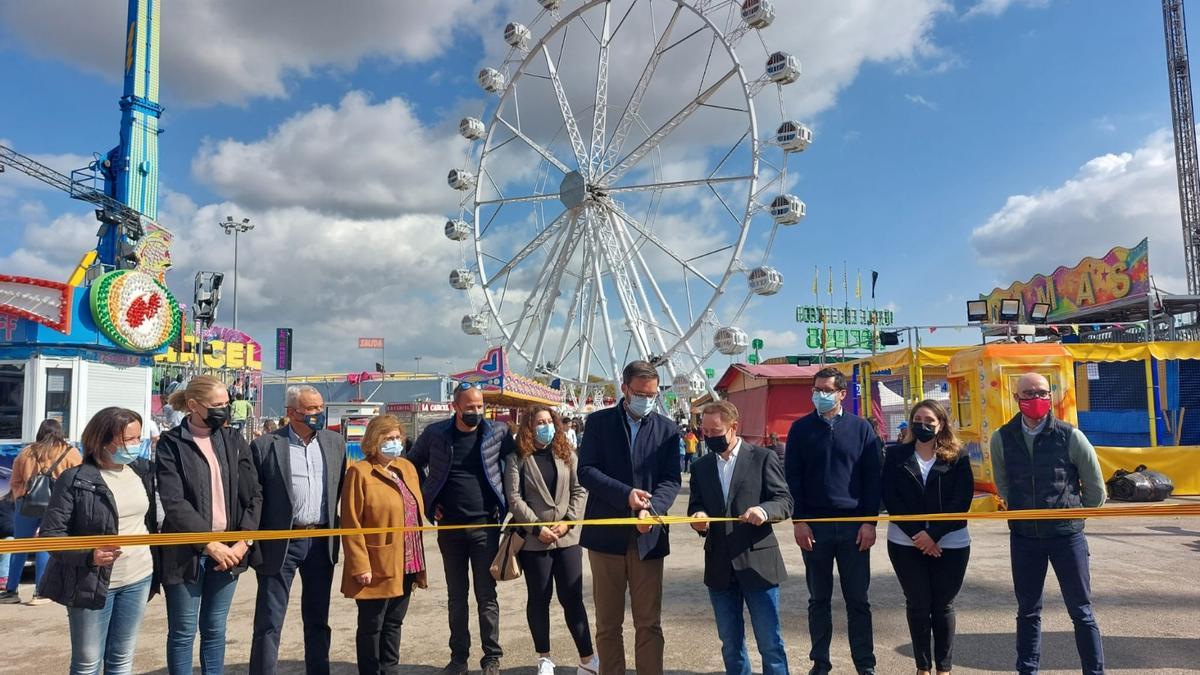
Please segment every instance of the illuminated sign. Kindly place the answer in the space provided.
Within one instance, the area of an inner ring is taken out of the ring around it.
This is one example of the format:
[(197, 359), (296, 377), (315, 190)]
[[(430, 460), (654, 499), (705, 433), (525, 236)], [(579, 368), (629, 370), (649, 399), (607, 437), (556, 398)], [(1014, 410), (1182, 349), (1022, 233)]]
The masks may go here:
[(358, 340), (358, 348), (363, 349), (373, 349), (384, 350), (384, 338), (380, 338), (360, 337)]
[(278, 328), (276, 334), (276, 361), (275, 370), (289, 371), (292, 367), (292, 346), (293, 330), (290, 328)]
[(177, 301), (162, 283), (149, 274), (128, 270), (117, 270), (103, 275), (94, 281), (89, 291), (89, 301), (92, 317), (102, 333), (116, 344), (131, 351), (140, 352), (155, 351), (176, 337), (181, 329), (182, 317)]
[[(874, 333), (877, 328), (892, 326), (895, 319), (892, 310), (869, 310), (846, 307), (796, 306), (796, 322), (806, 325), (805, 343), (809, 349), (871, 349), (874, 341)], [(866, 326), (866, 328), (857, 328), (853, 326)]]

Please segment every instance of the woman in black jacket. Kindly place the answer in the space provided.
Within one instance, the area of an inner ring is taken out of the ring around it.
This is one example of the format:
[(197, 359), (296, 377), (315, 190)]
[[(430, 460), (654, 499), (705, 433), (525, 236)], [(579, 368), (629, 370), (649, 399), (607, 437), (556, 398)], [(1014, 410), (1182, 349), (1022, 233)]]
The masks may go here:
[[(888, 553), (905, 595), (907, 616), (918, 674), (928, 675), (935, 664), (939, 674), (951, 672), (952, 644), (955, 631), (954, 599), (961, 588), (969, 558), (970, 540), (965, 520), (936, 521), (897, 521), (889, 524)], [(969, 512), (974, 490), (970, 460), (950, 426), (946, 409), (935, 400), (923, 400), (910, 411), (908, 427), (900, 444), (888, 449), (883, 470), (883, 502), (890, 516)]]
[[(212, 376), (198, 376), (172, 394), (168, 402), (176, 409), (190, 412), (184, 422), (161, 435), (156, 450), (158, 488), (165, 514), (163, 532), (219, 532), (252, 531), (258, 528), (262, 498), (258, 477), (245, 439), (227, 426), (230, 416), (229, 396), (225, 384)], [(208, 544), (162, 547), (162, 579), (168, 614), (167, 665), (170, 675), (191, 675), (193, 643), (198, 629), (201, 637), (200, 654), (202, 675), (216, 675), (223, 672), (226, 618), (236, 589), (237, 577), (249, 564), (248, 550), (251, 543), (247, 537), (216, 537)]]
[[(156, 558), (146, 545), (51, 552), (42, 584), (41, 594), (67, 607), (72, 654), (70, 671), (71, 675), (130, 673), (144, 606), (157, 589)], [(144, 444), (141, 438), (141, 418), (135, 411), (111, 406), (96, 413), (82, 433), (83, 463), (64, 472), (57, 480), (42, 521), (41, 536), (135, 535), (155, 532), (157, 523), (154, 490), (154, 474), (148, 461), (140, 458)]]

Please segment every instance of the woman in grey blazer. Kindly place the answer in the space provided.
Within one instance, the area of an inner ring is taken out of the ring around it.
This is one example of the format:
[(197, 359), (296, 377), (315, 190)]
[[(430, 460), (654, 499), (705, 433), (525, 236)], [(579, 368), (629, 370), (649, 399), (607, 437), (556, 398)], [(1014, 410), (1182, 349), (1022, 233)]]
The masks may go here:
[[(516, 439), (517, 451), (505, 467), (504, 486), (507, 501), (513, 524), (577, 520), (583, 515), (587, 491), (579, 485), (575, 453), (568, 441), (557, 413), (546, 407), (534, 406), (518, 431)], [(524, 547), (518, 555), (528, 587), (527, 618), (538, 656), (538, 675), (553, 675), (555, 666), (550, 657), (550, 604), (553, 586), (557, 586), (559, 601), (563, 608), (567, 624), (580, 657), (577, 675), (594, 675), (600, 668), (593, 649), (586, 608), (583, 601), (582, 558), (578, 529), (564, 524), (527, 528)]]

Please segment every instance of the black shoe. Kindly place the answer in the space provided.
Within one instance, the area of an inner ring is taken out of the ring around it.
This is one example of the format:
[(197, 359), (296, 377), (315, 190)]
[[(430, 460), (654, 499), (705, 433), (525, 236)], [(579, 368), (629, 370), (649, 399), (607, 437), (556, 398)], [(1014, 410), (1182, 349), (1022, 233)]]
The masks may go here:
[(807, 675), (830, 675), (832, 672), (832, 667), (821, 664), (814, 664)]
[(466, 663), (451, 660), (441, 671), (439, 675), (467, 675), (468, 671), (468, 668)]
[(858, 671), (859, 675), (875, 675), (876, 672), (874, 668), (867, 669)]
[(482, 671), (482, 675), (500, 675), (500, 663), (498, 659), (494, 658), (485, 658), (481, 663)]

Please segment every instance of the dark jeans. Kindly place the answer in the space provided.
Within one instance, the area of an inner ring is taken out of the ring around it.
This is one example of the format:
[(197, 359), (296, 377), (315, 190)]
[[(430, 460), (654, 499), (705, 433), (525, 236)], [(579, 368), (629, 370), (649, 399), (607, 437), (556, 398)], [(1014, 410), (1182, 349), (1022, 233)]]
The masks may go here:
[(582, 550), (579, 545), (545, 551), (519, 551), (518, 556), (526, 581), (528, 596), (526, 608), (527, 619), (533, 638), (535, 649), (539, 654), (550, 654), (550, 603), (553, 592), (553, 585), (557, 587), (558, 600), (563, 609), (566, 623), (580, 657), (590, 657), (594, 652), (583, 594)]
[(394, 675), (400, 672), (399, 663), (399, 651), (403, 621), (407, 612), (416, 575), (406, 575), (404, 582), (404, 594), (398, 597), (366, 600), (357, 600), (358, 618), (356, 646), (359, 675)]
[(305, 671), (310, 675), (327, 675), (330, 671), (329, 657), (331, 633), (328, 621), (330, 597), (334, 568), (330, 561), (329, 538), (290, 539), (280, 572), (272, 575), (257, 574), (258, 588), (256, 601), (249, 670), (257, 675), (273, 675), (276, 671), (281, 633), (287, 610), (291, 586), (298, 570), (302, 585), (301, 606), (304, 640)]
[(484, 657), (483, 661), (499, 659), (503, 654), (499, 641), (499, 610), (495, 582), (490, 573), (490, 566), (498, 550), (498, 529), (479, 529), (438, 531), (438, 546), (443, 558), (448, 595), (448, 604), (451, 658), (456, 663), (465, 664), (469, 659), (471, 643), (469, 620), (468, 594), (473, 580)]
[(932, 670), (935, 664), (938, 671), (952, 671), (952, 647), (955, 634), (955, 615), (953, 600), (961, 589), (970, 554), (970, 548), (943, 549), (940, 557), (927, 556), (915, 547), (899, 545), (888, 542), (888, 553), (905, 596), (907, 619), (913, 647), (916, 669), (921, 670)]
[(1039, 672), (1043, 590), (1048, 564), (1053, 567), (1069, 614), (1073, 622), (1076, 645), (1084, 675), (1103, 674), (1104, 660), (1100, 631), (1092, 609), (1090, 594), (1089, 550), (1084, 533), (1042, 539), (1032, 538), (1010, 533), (1010, 546), (1013, 582), (1018, 605), (1017, 626), (1017, 653), (1016, 670), (1023, 675)]
[(727, 675), (751, 675), (751, 667), (745, 641), (744, 608), (748, 609), (758, 650), (762, 659), (763, 675), (788, 675), (787, 659), (781, 632), (779, 608), (779, 588), (775, 586), (762, 590), (744, 591), (737, 582), (736, 576), (731, 574), (731, 582), (726, 589), (719, 591), (709, 589), (710, 600), (713, 606), (718, 635), (722, 643), (722, 655)]
[[(0, 575), (6, 572), (8, 579), (6, 590), (12, 592), (17, 591), (28, 555), (33, 555), (35, 559), (35, 583), (34, 594), (40, 593), (40, 582), (45, 568), (49, 560), (49, 552), (38, 552), (34, 554), (22, 553), (13, 553), (9, 559), (9, 564), (7, 570), (0, 571)], [(41, 525), (41, 518), (33, 518), (25, 516), (20, 513), (19, 501), (13, 510), (14, 538), (27, 538), (34, 537)]]
[(809, 593), (808, 618), (811, 643), (810, 658), (816, 665), (828, 669), (832, 668), (829, 651), (833, 633), (832, 616), (833, 568), (836, 561), (843, 597), (847, 610), (849, 641), (854, 666), (860, 671), (874, 668), (876, 661), (873, 651), (873, 635), (871, 611), (868, 596), (870, 577), (870, 551), (861, 552), (855, 542), (860, 523), (810, 523), (814, 539), (813, 551), (802, 551), (807, 589)]

